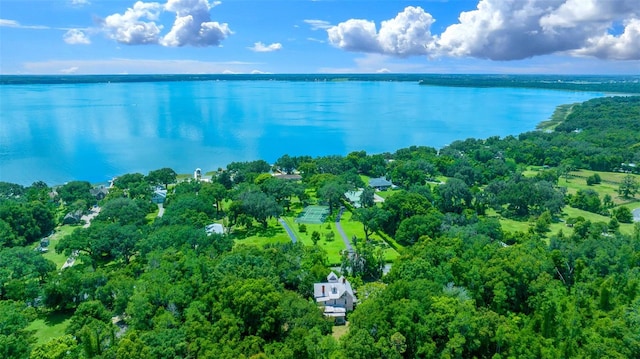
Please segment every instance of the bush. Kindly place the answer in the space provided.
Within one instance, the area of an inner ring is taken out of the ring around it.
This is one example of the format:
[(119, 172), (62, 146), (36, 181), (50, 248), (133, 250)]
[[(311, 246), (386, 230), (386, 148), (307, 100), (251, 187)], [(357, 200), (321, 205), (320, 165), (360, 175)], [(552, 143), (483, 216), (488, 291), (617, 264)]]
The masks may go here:
[(623, 223), (632, 223), (633, 219), (633, 216), (629, 208), (625, 207), (620, 207), (614, 210), (613, 211), (613, 216), (618, 222)]
[(586, 181), (587, 185), (591, 186), (595, 184), (600, 184), (601, 182), (601, 176), (600, 178), (599, 174), (596, 173), (591, 176), (587, 177)]
[(307, 231), (307, 226), (304, 224), (299, 224), (298, 227), (299, 232), (302, 233), (306, 233)]
[(331, 241), (335, 240), (335, 233), (332, 231), (325, 234), (325, 238), (327, 242), (331, 242)]

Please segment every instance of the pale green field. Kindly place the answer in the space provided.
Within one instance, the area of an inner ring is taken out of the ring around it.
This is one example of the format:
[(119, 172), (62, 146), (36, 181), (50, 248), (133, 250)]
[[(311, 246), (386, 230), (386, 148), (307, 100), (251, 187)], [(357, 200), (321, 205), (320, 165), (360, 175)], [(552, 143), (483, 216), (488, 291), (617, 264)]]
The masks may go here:
[(290, 242), (290, 238), (282, 226), (276, 221), (278, 220), (273, 218), (268, 221), (269, 226), (266, 230), (262, 228), (262, 226), (256, 223), (252, 229), (247, 231), (243, 229), (233, 231), (232, 236), (236, 244), (254, 245), (262, 247), (267, 244), (276, 243), (285, 243)]
[[(319, 232), (321, 236), (317, 246), (321, 246), (327, 253), (328, 260), (331, 265), (339, 265), (341, 262), (341, 254), (346, 248), (346, 247), (335, 226), (335, 223), (328, 221), (322, 224), (304, 224), (307, 228), (306, 233), (301, 233), (299, 230), (299, 224), (295, 222), (293, 217), (286, 217), (285, 221), (296, 235), (299, 241), (303, 244), (309, 246), (313, 245), (311, 238), (312, 233), (315, 231)], [(334, 232), (334, 239), (331, 241), (327, 241), (325, 235), (330, 232)], [(329, 225), (329, 229), (326, 227)]]
[[(352, 219), (352, 212), (345, 212), (341, 219), (341, 224), (344, 231), (347, 237), (351, 239), (353, 235), (361, 239), (365, 238), (363, 227), (361, 223)], [(379, 235), (374, 233), (369, 237), (373, 241), (384, 248), (384, 255), (385, 261), (390, 262), (396, 259), (399, 255), (399, 253), (384, 242), (384, 240)]]
[(26, 330), (31, 331), (35, 331), (36, 345), (43, 344), (54, 338), (65, 335), (65, 331), (69, 324), (71, 315), (58, 313), (53, 313), (37, 319), (33, 321), (27, 326)]
[[(563, 210), (562, 218), (565, 220), (571, 217), (582, 217), (592, 222), (601, 222), (608, 223), (611, 218), (597, 214), (567, 206)], [(534, 222), (522, 221), (523, 222), (504, 218), (499, 218), (503, 231), (508, 232), (527, 232), (534, 224)], [(559, 222), (550, 224), (550, 230), (546, 235), (554, 234), (561, 230), (565, 234), (569, 235), (573, 233), (573, 229), (569, 227), (563, 222)], [(624, 234), (633, 234), (633, 224), (628, 224), (620, 223), (620, 232)]]
[[(66, 262), (67, 258), (64, 254), (58, 254), (54, 251), (60, 239), (70, 234), (77, 228), (82, 228), (75, 226), (64, 225), (56, 228), (55, 233), (49, 238), (50, 242), (49, 244), (48, 251), (43, 253), (43, 257), (51, 261), (55, 264), (57, 269), (60, 269), (65, 262)], [(35, 243), (34, 248), (39, 245)]]

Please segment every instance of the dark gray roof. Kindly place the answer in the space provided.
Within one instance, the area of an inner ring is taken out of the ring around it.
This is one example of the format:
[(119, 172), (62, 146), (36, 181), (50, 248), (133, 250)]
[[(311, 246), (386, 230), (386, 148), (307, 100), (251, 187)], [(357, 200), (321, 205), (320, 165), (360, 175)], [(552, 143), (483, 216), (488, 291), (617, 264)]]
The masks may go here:
[(369, 185), (372, 187), (388, 187), (392, 186), (392, 182), (389, 181), (383, 177), (378, 177), (380, 178), (373, 178), (369, 180)]

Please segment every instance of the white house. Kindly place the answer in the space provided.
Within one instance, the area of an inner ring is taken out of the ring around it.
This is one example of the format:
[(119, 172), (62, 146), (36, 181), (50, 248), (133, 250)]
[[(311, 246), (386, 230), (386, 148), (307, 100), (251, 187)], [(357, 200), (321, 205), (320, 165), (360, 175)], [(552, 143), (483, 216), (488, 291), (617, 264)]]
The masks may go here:
[(222, 224), (217, 223), (213, 223), (208, 225), (205, 227), (205, 230), (208, 236), (209, 236), (215, 233), (218, 234), (224, 234), (224, 228)]
[(340, 278), (332, 271), (327, 277), (327, 282), (319, 283), (314, 283), (314, 297), (317, 303), (323, 307), (324, 316), (335, 318), (336, 323), (344, 323), (347, 311), (352, 311), (356, 302), (356, 298), (350, 283), (342, 275)]

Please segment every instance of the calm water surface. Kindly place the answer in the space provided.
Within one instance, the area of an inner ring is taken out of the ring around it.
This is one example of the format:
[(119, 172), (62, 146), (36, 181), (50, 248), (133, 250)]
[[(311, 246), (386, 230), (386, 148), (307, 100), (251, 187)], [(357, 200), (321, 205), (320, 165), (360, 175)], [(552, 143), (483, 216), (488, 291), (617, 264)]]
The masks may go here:
[(457, 88), (422, 86), (412, 82), (296, 82), (274, 81), (202, 81), (190, 82), (109, 83), (50, 85), (0, 85), (0, 180), (28, 185), (37, 180), (43, 180), (50, 184), (59, 184), (75, 179), (101, 182), (120, 174), (170, 167), (181, 173), (191, 173), (197, 166), (206, 171), (224, 167), (228, 162), (262, 159), (272, 162), (283, 154), (316, 156), (334, 154), (345, 155), (352, 151), (365, 150), (369, 153), (391, 152), (411, 145), (424, 145), (439, 148), (457, 139), (516, 134), (534, 129), (536, 124), (548, 118), (557, 105), (584, 101), (604, 94), (533, 89), (487, 88)]

